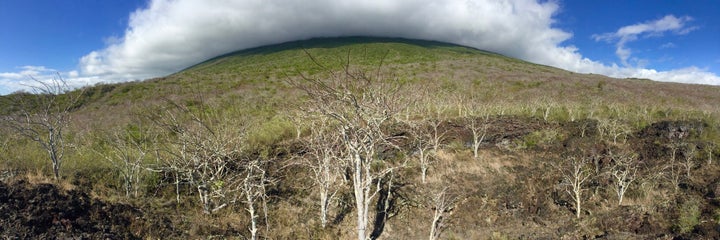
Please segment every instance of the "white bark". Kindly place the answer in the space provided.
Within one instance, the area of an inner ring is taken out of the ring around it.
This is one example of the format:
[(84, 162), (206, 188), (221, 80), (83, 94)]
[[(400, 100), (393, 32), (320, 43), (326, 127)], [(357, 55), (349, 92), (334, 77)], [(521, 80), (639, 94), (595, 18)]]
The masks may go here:
[(622, 205), (622, 203), (625, 193), (634, 179), (635, 170), (616, 170), (612, 173), (616, 181), (615, 185), (616, 191), (616, 193), (618, 197), (618, 205)]
[[(62, 165), (65, 152), (64, 132), (70, 119), (70, 113), (72, 109), (78, 102), (83, 94), (83, 90), (78, 90), (73, 92), (69, 92), (69, 88), (65, 81), (58, 75), (58, 78), (54, 79), (49, 82), (44, 82), (33, 79), (39, 86), (32, 87), (33, 92), (26, 94), (18, 94), (14, 100), (14, 106), (18, 110), (0, 119), (0, 123), (8, 126), (20, 135), (38, 143), (47, 153), (51, 164), (55, 180), (60, 179), (60, 170)], [(61, 96), (65, 98), (60, 100)]]
[(473, 151), (473, 155), (475, 159), (479, 159), (479, 148), (487, 134), (489, 114), (484, 117), (484, 118), (482, 123), (478, 123), (478, 119), (470, 119), (470, 123), (465, 126), (472, 132), (473, 136), (473, 141), (472, 145)]
[(309, 148), (310, 158), (306, 164), (312, 172), (313, 180), (318, 188), (320, 211), (320, 219), (322, 227), (325, 228), (328, 222), (328, 213), (330, 204), (338, 190), (338, 183), (340, 172), (339, 166), (341, 161), (337, 156), (341, 154), (337, 148), (340, 146), (339, 142), (338, 135), (327, 131), (326, 119), (320, 119), (321, 125), (312, 127), (311, 139), (307, 142)]
[[(291, 84), (306, 92), (310, 98), (311, 106), (310, 112), (317, 115), (328, 117), (332, 122), (340, 139), (342, 150), (338, 157), (344, 161), (342, 166), (351, 170), (352, 176), (353, 191), (357, 216), (357, 231), (359, 240), (365, 240), (368, 232), (368, 217), (369, 207), (374, 197), (379, 192), (379, 187), (373, 187), (373, 182), (383, 177), (392, 167), (377, 156), (376, 151), (382, 147), (392, 145), (382, 129), (406, 106), (400, 104), (400, 83), (391, 79), (381, 79), (382, 75), (380, 67), (374, 75), (361, 70), (357, 72), (349, 67), (349, 58), (342, 72), (334, 72), (328, 69), (329, 79), (315, 79), (303, 76), (302, 82), (289, 80)], [(319, 66), (328, 70), (309, 54), (307, 55)]]
[(432, 136), (426, 132), (423, 128), (419, 126), (415, 126), (411, 123), (410, 123), (413, 127), (413, 136), (413, 146), (421, 171), (421, 179), (423, 184), (426, 183), (427, 172), (434, 159), (431, 153), (433, 146), (432, 142), (429, 138)]
[(581, 158), (571, 157), (560, 169), (563, 175), (564, 184), (566, 187), (566, 191), (573, 201), (575, 206), (575, 210), (576, 218), (580, 218), (582, 201), (582, 193), (586, 190), (584, 184), (591, 176), (591, 172), (588, 168), (588, 164), (586, 158)]
[(147, 170), (144, 165), (147, 153), (147, 146), (138, 141), (153, 140), (143, 132), (138, 136), (142, 139), (136, 139), (130, 132), (120, 133), (121, 130), (116, 130), (106, 136), (106, 139), (99, 139), (99, 141), (108, 141), (108, 150), (95, 151), (106, 159), (118, 172), (122, 179), (126, 197), (138, 197), (143, 170)]
[(712, 145), (705, 147), (707, 155), (707, 164), (710, 165), (712, 164), (713, 152)]
[(269, 227), (267, 224), (266, 187), (268, 183), (267, 174), (263, 167), (263, 164), (261, 160), (257, 159), (255, 160), (251, 160), (246, 163), (245, 169), (243, 174), (244, 176), (237, 185), (237, 189), (241, 192), (246, 211), (248, 212), (250, 219), (250, 225), (249, 230), (251, 235), (250, 239), (257, 240), (258, 230), (258, 217), (257, 204), (262, 204), (262, 206), (265, 218), (266, 230), (267, 231)]
[(408, 122), (412, 126), (413, 136), (413, 146), (421, 171), (421, 180), (423, 184), (426, 183), (427, 173), (430, 167), (436, 159), (438, 151), (445, 137), (445, 133), (440, 130), (441, 121), (436, 119), (422, 121), (421, 123)]
[(692, 144), (688, 144), (686, 148), (684, 161), (683, 165), (686, 171), (686, 177), (689, 179), (691, 176), (691, 171), (696, 165), (694, 158), (695, 158), (696, 150), (696, 146)]
[(632, 131), (628, 125), (624, 123), (617, 119), (598, 119), (598, 130), (601, 136), (606, 136), (612, 138), (613, 144), (617, 144), (618, 139), (622, 137), (625, 142), (626, 136), (632, 132)]
[(669, 144), (671, 151), (671, 156), (670, 163), (664, 168), (669, 170), (668, 177), (673, 186), (675, 191), (678, 191), (679, 189), (680, 180), (682, 175), (680, 172), (681, 164), (676, 162), (677, 160), (677, 153), (681, 148), (685, 146), (685, 144), (681, 143), (674, 142)]
[(428, 155), (427, 157), (426, 149), (422, 147), (418, 147), (419, 159), (420, 164), (421, 168), (421, 179), (423, 184), (426, 183), (427, 170), (428, 170), (430, 162)]
[(448, 191), (448, 187), (444, 187), (443, 189), (438, 192), (433, 194), (430, 202), (433, 212), (432, 222), (431, 223), (429, 237), (430, 240), (434, 240), (439, 239), (442, 232), (446, 226), (447, 220), (453, 213), (454, 209), (458, 203), (459, 197), (458, 195), (449, 193)]
[(438, 118), (439, 119), (431, 119), (427, 121), (431, 130), (430, 141), (432, 145), (433, 154), (437, 154), (445, 138), (446, 132), (440, 130), (440, 127), (442, 123), (442, 120)]
[(177, 189), (179, 181), (186, 182), (197, 189), (199, 202), (203, 208), (204, 213), (209, 214), (225, 205), (229, 197), (225, 195), (231, 190), (226, 182), (230, 180), (227, 168), (228, 161), (234, 157), (241, 147), (239, 143), (242, 137), (243, 130), (238, 133), (238, 127), (243, 128), (242, 124), (229, 123), (230, 121), (207, 111), (196, 114), (185, 107), (173, 102), (169, 102), (168, 106), (155, 110), (149, 110), (148, 117), (159, 127), (165, 130), (167, 137), (170, 141), (162, 143), (159, 154), (164, 166), (163, 170), (175, 172)]
[(615, 166), (611, 170), (611, 175), (614, 179), (613, 187), (618, 198), (618, 205), (622, 205), (623, 198), (626, 192), (632, 183), (636, 178), (637, 168), (637, 164), (635, 161), (635, 156), (632, 154), (619, 154), (612, 156), (615, 162)]

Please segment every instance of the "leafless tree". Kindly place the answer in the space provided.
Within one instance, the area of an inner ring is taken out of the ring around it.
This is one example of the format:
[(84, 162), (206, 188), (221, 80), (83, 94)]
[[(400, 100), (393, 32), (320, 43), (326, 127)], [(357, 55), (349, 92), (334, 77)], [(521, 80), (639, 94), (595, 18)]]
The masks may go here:
[(421, 169), (421, 179), (423, 184), (426, 183), (427, 172), (435, 157), (431, 151), (433, 149), (433, 145), (431, 140), (428, 136), (427, 131), (421, 127), (413, 124), (412, 129), (414, 133), (413, 141), (414, 155), (416, 155)]
[(429, 202), (433, 213), (432, 222), (430, 228), (429, 240), (439, 239), (442, 232), (447, 226), (446, 226), (448, 218), (452, 216), (457, 205), (460, 201), (461, 197), (460, 195), (449, 190), (449, 187), (445, 187), (432, 195)]
[(571, 157), (557, 168), (562, 174), (563, 180), (562, 185), (564, 185), (566, 191), (574, 202), (576, 218), (580, 218), (581, 210), (581, 204), (583, 199), (582, 194), (586, 189), (585, 183), (591, 176), (592, 172), (589, 167), (588, 161), (586, 158), (578, 157)]
[(684, 154), (684, 160), (682, 163), (683, 167), (685, 168), (686, 176), (688, 179), (691, 177), (691, 173), (692, 169), (698, 164), (695, 161), (695, 156), (697, 151), (696, 149), (696, 145), (692, 144), (686, 144)]
[(416, 155), (421, 169), (421, 175), (422, 183), (426, 182), (427, 171), (428, 171), (430, 167), (437, 158), (438, 151), (442, 145), (447, 133), (441, 129), (443, 121), (439, 116), (441, 115), (440, 110), (436, 110), (438, 117), (417, 121), (408, 121), (407, 123), (410, 125), (413, 136), (412, 146), (414, 155)]
[(98, 151), (107, 161), (113, 165), (114, 169), (118, 171), (122, 178), (126, 197), (138, 197), (138, 192), (143, 172), (150, 169), (144, 163), (149, 151), (148, 143), (155, 140), (150, 136), (145, 136), (145, 133), (139, 132), (137, 136), (127, 130), (115, 130), (110, 133), (104, 138), (98, 141), (105, 141), (107, 149)]
[(630, 186), (636, 179), (637, 170), (636, 155), (633, 153), (621, 153), (617, 154), (611, 154), (615, 164), (610, 171), (610, 173), (614, 180), (613, 186), (617, 196), (618, 196), (618, 205), (622, 205), (623, 198), (626, 192)]
[(425, 121), (429, 129), (427, 136), (432, 146), (432, 150), (433, 154), (437, 154), (444, 141), (446, 137), (447, 132), (442, 130), (441, 126), (443, 123), (443, 119), (438, 117), (432, 118)]
[(705, 151), (707, 154), (707, 164), (710, 165), (712, 164), (713, 158), (713, 149), (715, 146), (715, 144), (713, 143), (709, 143), (704, 147)]
[(302, 135), (304, 130), (308, 127), (307, 124), (308, 119), (305, 115), (303, 111), (299, 110), (292, 112), (288, 115), (290, 115), (289, 119), (292, 123), (295, 128), (296, 135), (296, 139), (300, 139)]
[(48, 82), (33, 79), (37, 86), (31, 86), (32, 90), (31, 94), (14, 94), (15, 98), (9, 114), (2, 117), (2, 123), (8, 126), (20, 135), (38, 143), (47, 153), (52, 166), (53, 173), (56, 180), (60, 178), (60, 170), (65, 154), (66, 145), (64, 136), (66, 128), (70, 120), (70, 116), (71, 110), (77, 106), (83, 93), (82, 89), (70, 92), (70, 88), (65, 80), (59, 75)]
[(310, 138), (307, 142), (309, 157), (306, 164), (313, 173), (312, 177), (318, 189), (320, 200), (320, 217), (322, 228), (326, 227), (327, 223), (327, 218), (330, 204), (334, 198), (339, 189), (338, 183), (342, 180), (341, 173), (339, 156), (343, 155), (339, 149), (341, 145), (340, 136), (328, 130), (330, 127), (325, 125), (327, 119), (322, 119), (319, 123), (311, 128)]
[(250, 225), (249, 230), (251, 234), (250, 239), (254, 240), (257, 239), (259, 229), (258, 225), (259, 212), (258, 208), (262, 208), (266, 230), (269, 228), (267, 214), (268, 214), (267, 205), (267, 187), (270, 183), (265, 165), (266, 161), (258, 158), (246, 162), (242, 174), (240, 174), (236, 185), (236, 190), (240, 192), (241, 201), (245, 206), (246, 210), (250, 216)]
[[(681, 142), (674, 141), (667, 144), (671, 151), (670, 162), (666, 164), (660, 172), (667, 177), (673, 186), (675, 191), (678, 191), (680, 182), (682, 176), (681, 171), (681, 164), (677, 162), (677, 158), (678, 152), (686, 146), (686, 144)], [(668, 174), (664, 173), (668, 172)]]
[(632, 132), (632, 129), (628, 125), (617, 119), (598, 119), (598, 130), (601, 136), (606, 136), (612, 138), (613, 144), (617, 144), (617, 140), (621, 137), (624, 141), (626, 136)]
[(158, 148), (163, 154), (164, 170), (168, 171), (175, 175), (176, 190), (179, 195), (179, 181), (186, 181), (197, 189), (199, 199), (205, 213), (209, 214), (227, 205), (215, 203), (213, 199), (223, 199), (227, 198), (226, 194), (230, 189), (227, 183), (228, 177), (227, 163), (237, 157), (241, 148), (240, 143), (244, 131), (242, 124), (231, 124), (212, 114), (211, 110), (203, 109), (196, 113), (189, 108), (168, 100), (168, 105), (149, 112), (149, 118), (167, 134), (166, 139), (171, 139)]
[(489, 125), (488, 121), (489, 119), (489, 115), (484, 115), (486, 116), (480, 118), (472, 117), (468, 119), (468, 123), (464, 126), (472, 132), (472, 138), (473, 142), (472, 143), (473, 155), (475, 159), (479, 159), (479, 148), (486, 136)]
[(385, 133), (384, 128), (395, 119), (395, 115), (402, 111), (401, 97), (398, 93), (401, 89), (401, 83), (394, 78), (386, 80), (379, 66), (374, 74), (366, 71), (351, 68), (348, 54), (348, 59), (343, 65), (341, 73), (326, 68), (311, 55), (307, 54), (319, 67), (324, 68), (330, 77), (314, 78), (302, 75), (302, 79), (289, 79), (290, 84), (304, 91), (309, 98), (310, 112), (328, 117), (341, 139), (342, 153), (339, 157), (346, 168), (350, 169), (357, 214), (357, 225), (358, 239), (365, 240), (368, 232), (368, 213), (372, 200), (382, 188), (374, 184), (393, 169), (393, 164), (384, 160), (378, 155), (379, 151), (392, 145), (389, 136)]

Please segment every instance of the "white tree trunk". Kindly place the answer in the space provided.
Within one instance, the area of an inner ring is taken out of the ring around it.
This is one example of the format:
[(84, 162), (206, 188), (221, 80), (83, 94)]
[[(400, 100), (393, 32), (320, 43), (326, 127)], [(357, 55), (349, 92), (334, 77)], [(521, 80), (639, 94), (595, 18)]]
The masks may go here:
[(366, 199), (366, 195), (364, 190), (366, 182), (364, 182), (363, 175), (362, 160), (359, 154), (356, 153), (353, 155), (354, 167), (353, 183), (356, 206), (357, 214), (357, 218), (358, 240), (366, 240), (367, 220), (367, 206), (365, 205)]
[(581, 209), (581, 189), (576, 189), (575, 192), (575, 200), (576, 214), (576, 218), (580, 219)]
[(254, 203), (254, 197), (250, 191), (248, 190), (245, 195), (246, 195), (246, 200), (247, 210), (250, 215), (250, 219), (251, 225), (250, 229), (251, 237), (252, 240), (256, 240), (257, 238), (257, 214), (255, 210)]
[(418, 148), (420, 156), (419, 155), (420, 160), (421, 170), (421, 175), (422, 183), (424, 184), (426, 183), (426, 179), (427, 171), (429, 163), (426, 155), (425, 150), (423, 146), (422, 146)]
[(203, 207), (203, 211), (206, 215), (211, 213), (211, 209), (208, 189), (206, 184), (202, 183), (197, 186), (200, 201)]
[(484, 139), (486, 134), (484, 130), (483, 130), (481, 134), (478, 130), (473, 130), (473, 150), (474, 158), (477, 159), (479, 158), (479, 148), (481, 144)]
[(707, 150), (708, 154), (708, 165), (711, 165), (712, 164), (713, 152), (712, 148), (708, 147), (707, 149), (709, 150)]
[(431, 226), (429, 238), (431, 240), (435, 240), (437, 239), (436, 234), (438, 226), (439, 221), (441, 216), (442, 215), (438, 214), (438, 210), (436, 209), (434, 214), (433, 219)]
[(573, 157), (561, 170), (567, 186), (567, 192), (575, 203), (575, 210), (576, 218), (580, 218), (581, 210), (582, 196), (582, 192), (585, 191), (584, 186), (584, 182), (590, 178), (591, 174), (587, 167), (587, 160), (583, 158), (578, 159)]
[(328, 195), (327, 191), (323, 190), (320, 194), (321, 207), (320, 212), (321, 224), (323, 228), (325, 228), (327, 224), (327, 214), (329, 201), (328, 200)]

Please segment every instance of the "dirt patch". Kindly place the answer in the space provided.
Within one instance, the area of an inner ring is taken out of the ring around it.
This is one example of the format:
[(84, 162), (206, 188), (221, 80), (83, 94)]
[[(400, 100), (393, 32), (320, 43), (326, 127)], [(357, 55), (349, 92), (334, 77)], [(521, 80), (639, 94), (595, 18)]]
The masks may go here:
[(671, 155), (671, 146), (673, 143), (686, 142), (692, 142), (693, 139), (697, 139), (707, 126), (706, 124), (700, 121), (662, 121), (660, 122), (654, 123), (641, 130), (636, 134), (636, 138), (634, 146), (637, 146), (636, 152), (640, 154), (641, 159), (664, 159)]
[(73, 190), (65, 192), (50, 184), (40, 184), (34, 185), (22, 180), (11, 183), (0, 182), (0, 237), (6, 239), (50, 239), (65, 238), (98, 239), (140, 239), (133, 231), (134, 223), (142, 218), (142, 213), (137, 209), (129, 205), (121, 204), (109, 204), (89, 197), (86, 193)]
[[(486, 136), (483, 141), (494, 145), (505, 141), (509, 141), (520, 138), (534, 131), (548, 128), (551, 124), (536, 118), (529, 118), (512, 116), (492, 116), (487, 119), (478, 118), (474, 120), (481, 124), (487, 124)], [(472, 132), (466, 128), (468, 119), (456, 119), (444, 123), (441, 127), (441, 132), (446, 132), (447, 140), (449, 142), (455, 141), (472, 142)]]

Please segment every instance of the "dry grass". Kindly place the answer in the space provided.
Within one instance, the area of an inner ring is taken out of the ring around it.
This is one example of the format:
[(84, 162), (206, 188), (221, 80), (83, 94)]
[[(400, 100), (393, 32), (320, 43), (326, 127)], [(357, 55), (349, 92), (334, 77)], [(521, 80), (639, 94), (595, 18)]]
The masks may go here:
[(72, 184), (70, 180), (64, 179), (56, 180), (45, 172), (38, 170), (31, 170), (14, 177), (13, 176), (14, 180), (12, 178), (6, 181), (14, 181), (22, 180), (27, 181), (30, 185), (47, 184), (52, 184), (59, 188), (59, 189), (67, 192), (76, 189), (76, 186)]

